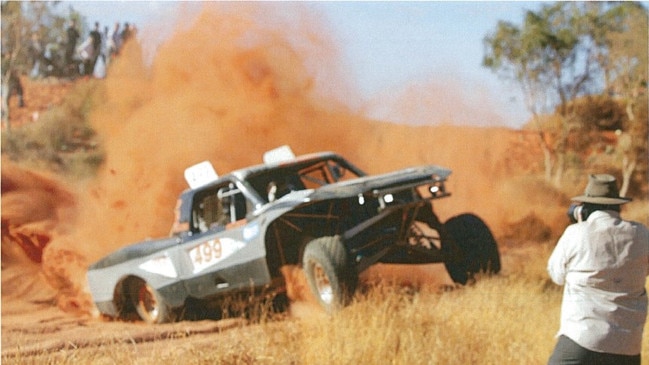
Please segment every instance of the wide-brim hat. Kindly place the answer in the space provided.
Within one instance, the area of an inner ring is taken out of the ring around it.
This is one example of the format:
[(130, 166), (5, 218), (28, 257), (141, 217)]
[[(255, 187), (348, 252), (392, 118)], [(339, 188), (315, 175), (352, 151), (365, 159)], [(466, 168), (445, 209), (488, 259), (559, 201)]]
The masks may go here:
[(587, 185), (583, 195), (572, 198), (571, 200), (584, 203), (600, 204), (605, 205), (615, 205), (624, 204), (630, 202), (632, 199), (619, 196), (616, 180), (614, 176), (607, 174), (591, 174)]

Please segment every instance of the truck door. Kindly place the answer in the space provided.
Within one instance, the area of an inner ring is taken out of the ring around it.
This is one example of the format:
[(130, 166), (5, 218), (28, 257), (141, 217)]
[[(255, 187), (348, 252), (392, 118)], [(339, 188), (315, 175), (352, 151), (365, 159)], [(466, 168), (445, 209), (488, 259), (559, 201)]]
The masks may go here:
[(256, 222), (250, 223), (246, 221), (246, 213), (251, 205), (234, 183), (230, 182), (219, 186), (195, 198), (192, 210), (192, 237), (182, 250), (189, 264), (185, 282), (189, 295), (201, 298), (223, 292), (249, 289), (251, 285), (262, 286), (270, 281), (265, 259), (265, 249), (261, 238), (254, 232), (259, 230)]

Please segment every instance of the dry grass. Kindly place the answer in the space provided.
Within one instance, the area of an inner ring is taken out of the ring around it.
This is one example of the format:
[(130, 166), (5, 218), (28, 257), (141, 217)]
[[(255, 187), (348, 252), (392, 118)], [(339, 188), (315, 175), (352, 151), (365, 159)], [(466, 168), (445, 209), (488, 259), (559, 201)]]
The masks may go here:
[(372, 288), (357, 297), (353, 304), (334, 316), (319, 314), (305, 317), (263, 321), (259, 324), (239, 326), (217, 334), (184, 338), (180, 333), (176, 339), (163, 339), (164, 344), (154, 342), (146, 344), (116, 343), (106, 339), (106, 346), (80, 349), (70, 348), (38, 357), (4, 359), (3, 363), (96, 364), (174, 364), (181, 360), (185, 364), (536, 364), (545, 363), (554, 345), (554, 335), (558, 327), (561, 295), (561, 289), (549, 283), (544, 269), (551, 245), (538, 245), (506, 254), (506, 272), (498, 276), (480, 278), (476, 283), (457, 290), (441, 292), (424, 288), (416, 290), (385, 284)]
[(381, 285), (358, 297), (352, 305), (334, 316), (315, 315), (309, 318), (274, 321), (229, 330), (206, 339), (173, 342), (164, 349), (150, 352), (141, 346), (123, 343), (91, 349), (65, 349), (43, 357), (31, 357), (27, 359), (12, 359), (5, 363), (96, 364), (176, 364), (181, 359), (183, 364), (537, 364), (545, 361), (553, 346), (559, 311), (560, 291), (554, 288), (548, 289), (544, 281), (514, 275), (480, 279), (475, 285), (458, 290), (440, 293), (424, 290), (415, 293), (396, 286)]
[(469, 288), (439, 294), (422, 292), (411, 295), (404, 295), (393, 288), (378, 288), (339, 315), (329, 320), (304, 321), (302, 327), (307, 335), (303, 341), (300, 362), (310, 364), (319, 363), (348, 364), (355, 363), (378, 364), (503, 364), (542, 363), (552, 346), (557, 316), (559, 294), (556, 290), (546, 291), (542, 283), (535, 283), (520, 277), (495, 277), (481, 280)]

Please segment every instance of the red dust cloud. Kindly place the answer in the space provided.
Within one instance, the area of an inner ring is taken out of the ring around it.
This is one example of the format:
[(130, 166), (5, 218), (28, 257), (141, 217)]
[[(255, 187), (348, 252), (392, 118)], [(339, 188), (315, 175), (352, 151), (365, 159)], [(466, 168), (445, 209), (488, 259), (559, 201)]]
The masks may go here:
[[(109, 70), (102, 102), (96, 106), (92, 119), (106, 152), (106, 160), (96, 179), (65, 188), (49, 179), (3, 165), (2, 172), (2, 241), (3, 285), (5, 280), (5, 267), (14, 263), (13, 247), (28, 239), (37, 249), (25, 250), (34, 263), (38, 263), (49, 285), (56, 290), (59, 308), (90, 313), (92, 305), (85, 288), (85, 271), (89, 264), (114, 250), (144, 239), (168, 235), (173, 218), (173, 208), (178, 195), (186, 186), (182, 176), (185, 167), (209, 159), (219, 173), (261, 162), (263, 151), (288, 143), (297, 154), (331, 149), (342, 154), (370, 173), (378, 173), (419, 164), (438, 164), (453, 169), (448, 188), (454, 195), (436, 204), (436, 209), (442, 220), (469, 210), (480, 215), (498, 235), (507, 226), (548, 203), (542, 199), (530, 205), (527, 192), (510, 182), (538, 169), (539, 154), (533, 136), (507, 129), (460, 126), (409, 126), (371, 120), (352, 111), (336, 101), (347, 97), (344, 73), (337, 74), (336, 52), (314, 14), (296, 11), (299, 18), (286, 19), (262, 6), (249, 5), (234, 12), (227, 4), (205, 3), (202, 13), (159, 46), (151, 63), (145, 61), (138, 42), (131, 42)], [(459, 109), (465, 100), (456, 100)]]

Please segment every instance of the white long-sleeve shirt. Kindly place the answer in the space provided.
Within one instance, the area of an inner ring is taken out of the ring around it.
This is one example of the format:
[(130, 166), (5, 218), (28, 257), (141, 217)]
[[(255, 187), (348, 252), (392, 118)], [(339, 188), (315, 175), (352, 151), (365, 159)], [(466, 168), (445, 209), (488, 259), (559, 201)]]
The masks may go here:
[(560, 329), (557, 335), (565, 335), (583, 347), (593, 351), (626, 355), (638, 355), (641, 351), (643, 329), (647, 314), (647, 295), (645, 289), (645, 279), (649, 272), (649, 230), (641, 224), (622, 220), (616, 211), (594, 211), (586, 221), (568, 226), (558, 242), (548, 262), (548, 272), (552, 280), (559, 285), (565, 285), (562, 304)]

